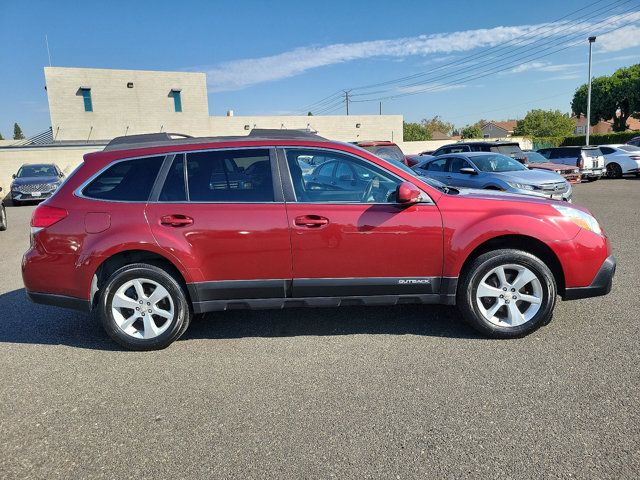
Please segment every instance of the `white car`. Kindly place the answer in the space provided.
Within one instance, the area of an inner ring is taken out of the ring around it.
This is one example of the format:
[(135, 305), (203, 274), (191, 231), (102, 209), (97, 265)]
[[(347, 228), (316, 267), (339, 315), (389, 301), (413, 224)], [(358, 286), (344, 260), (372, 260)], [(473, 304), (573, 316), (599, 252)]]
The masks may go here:
[(608, 145), (601, 145), (600, 149), (605, 159), (607, 178), (620, 178), (626, 174), (634, 174), (640, 177), (640, 147), (627, 144), (612, 144)]

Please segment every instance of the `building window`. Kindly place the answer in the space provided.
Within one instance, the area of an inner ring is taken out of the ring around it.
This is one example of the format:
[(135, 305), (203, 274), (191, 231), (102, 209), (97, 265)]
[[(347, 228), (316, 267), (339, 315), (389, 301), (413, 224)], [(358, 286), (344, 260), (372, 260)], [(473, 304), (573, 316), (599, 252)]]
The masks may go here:
[(177, 112), (182, 112), (181, 95), (181, 91), (178, 89), (172, 89), (169, 95), (171, 97), (173, 97), (174, 103), (174, 111)]
[(80, 89), (82, 97), (83, 97), (84, 104), (84, 108), (85, 112), (93, 112), (91, 94), (91, 89), (87, 87), (81, 87)]

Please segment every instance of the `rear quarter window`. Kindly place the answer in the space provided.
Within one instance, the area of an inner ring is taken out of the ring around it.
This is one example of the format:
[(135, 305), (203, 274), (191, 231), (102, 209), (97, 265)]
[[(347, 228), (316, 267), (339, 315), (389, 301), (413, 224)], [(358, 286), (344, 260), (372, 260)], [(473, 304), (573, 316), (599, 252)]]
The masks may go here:
[(157, 156), (121, 161), (109, 167), (86, 186), (81, 193), (86, 197), (101, 200), (124, 201), (147, 201), (149, 196), (165, 156)]

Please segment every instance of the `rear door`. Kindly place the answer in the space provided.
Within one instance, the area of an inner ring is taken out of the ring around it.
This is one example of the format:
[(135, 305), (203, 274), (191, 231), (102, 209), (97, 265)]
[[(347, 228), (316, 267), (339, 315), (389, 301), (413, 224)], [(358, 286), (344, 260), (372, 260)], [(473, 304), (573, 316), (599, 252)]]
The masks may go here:
[[(337, 151), (308, 148), (287, 148), (279, 152), (291, 232), (291, 243), (293, 263), (293, 297), (337, 297), (385, 295), (435, 295), (439, 293), (443, 262), (442, 227), (441, 216), (436, 206), (425, 197), (425, 203), (402, 207), (395, 202), (395, 192), (402, 179), (361, 157)], [(342, 190), (312, 188), (302, 175), (298, 160), (300, 156), (331, 155), (337, 162), (348, 164), (358, 177), (357, 188)]]
[(291, 259), (288, 223), (273, 150), (266, 148), (246, 148), (189, 152), (177, 154), (162, 172), (160, 181), (146, 209), (147, 220), (159, 245), (178, 258), (198, 281), (189, 287), (194, 301), (205, 311), (217, 301), (229, 299), (284, 298), (291, 279)]

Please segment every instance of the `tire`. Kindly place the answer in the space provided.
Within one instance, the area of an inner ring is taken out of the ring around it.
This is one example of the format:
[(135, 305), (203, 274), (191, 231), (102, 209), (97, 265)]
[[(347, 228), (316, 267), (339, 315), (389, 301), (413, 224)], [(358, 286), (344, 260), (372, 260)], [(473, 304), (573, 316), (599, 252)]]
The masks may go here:
[(591, 183), (595, 182), (601, 178), (601, 176), (594, 176), (589, 178), (589, 182)]
[(607, 164), (606, 169), (606, 174), (607, 178), (613, 179), (617, 179), (622, 178), (623, 174), (622, 169), (620, 165), (614, 162)]
[[(457, 293), (457, 305), (463, 317), (471, 326), (484, 335), (494, 338), (514, 338), (521, 337), (548, 323), (551, 319), (556, 300), (557, 290), (555, 279), (548, 267), (538, 258), (530, 253), (513, 249), (502, 249), (486, 253), (476, 258), (462, 274)], [(522, 279), (532, 278), (518, 289), (513, 283), (522, 272), (528, 276)], [(499, 269), (504, 272), (505, 283), (499, 280)], [(528, 302), (527, 299), (537, 300), (541, 303)], [(514, 299), (506, 297), (517, 297), (514, 304)]]
[(0, 205), (0, 231), (4, 231), (7, 230), (8, 225), (6, 211), (4, 205)]
[[(124, 266), (111, 275), (101, 292), (98, 311), (101, 324), (109, 336), (120, 345), (131, 350), (156, 350), (165, 348), (180, 337), (188, 328), (191, 318), (190, 306), (184, 289), (174, 277), (161, 268), (141, 263)], [(157, 297), (154, 302), (154, 295), (157, 291)], [(150, 316), (149, 310), (153, 310)]]

